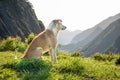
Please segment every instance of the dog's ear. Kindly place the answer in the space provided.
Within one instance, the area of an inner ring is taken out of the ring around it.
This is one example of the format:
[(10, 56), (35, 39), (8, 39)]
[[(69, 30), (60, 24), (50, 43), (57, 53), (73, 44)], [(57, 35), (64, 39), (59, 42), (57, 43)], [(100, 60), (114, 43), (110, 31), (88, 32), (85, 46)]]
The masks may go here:
[(52, 21), (55, 23), (61, 23), (63, 21), (60, 19), (56, 19)]
[(53, 22), (56, 23), (59, 21), (55, 19), (54, 18)]
[(60, 19), (58, 19), (58, 22), (62, 22), (62, 20)]

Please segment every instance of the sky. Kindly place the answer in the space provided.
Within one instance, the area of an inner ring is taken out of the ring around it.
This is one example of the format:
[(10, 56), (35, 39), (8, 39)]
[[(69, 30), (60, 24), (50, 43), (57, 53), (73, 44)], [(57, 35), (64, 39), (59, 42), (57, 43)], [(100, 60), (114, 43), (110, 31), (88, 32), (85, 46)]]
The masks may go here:
[(120, 0), (29, 0), (32, 4), (36, 14), (37, 18), (43, 22), (46, 28), (53, 19), (62, 19), (63, 23), (67, 28), (67, 30), (73, 31), (76, 30), (82, 30), (82, 31), (95, 26), (95, 25), (99, 23), (103, 20), (111, 16), (113, 16), (119, 13), (120, 13)]

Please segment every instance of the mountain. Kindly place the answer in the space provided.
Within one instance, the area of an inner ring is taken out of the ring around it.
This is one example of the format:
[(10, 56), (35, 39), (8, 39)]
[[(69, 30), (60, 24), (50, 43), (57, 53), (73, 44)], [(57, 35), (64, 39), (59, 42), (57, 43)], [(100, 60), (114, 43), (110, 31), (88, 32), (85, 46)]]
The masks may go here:
[(107, 48), (106, 52), (111, 51), (115, 53), (120, 53), (120, 36), (113, 42), (112, 46), (111, 44), (109, 48), (108, 46), (108, 50)]
[(58, 44), (60, 44), (65, 45), (70, 43), (73, 38), (74, 37), (78, 34), (81, 33), (81, 30), (77, 30), (73, 31), (63, 30), (65, 31), (60, 31), (58, 38)]
[(70, 44), (65, 45), (60, 49), (62, 50), (73, 51), (77, 50), (81, 50), (93, 40), (104, 30), (113, 22), (120, 18), (120, 13), (116, 15), (108, 18), (104, 20), (98, 24), (93, 27), (81, 32), (82, 33), (80, 33), (73, 38)]
[[(86, 47), (83, 48), (83, 52), (85, 53), (85, 56), (90, 56), (96, 52), (104, 52), (102, 53), (112, 51), (115, 52), (111, 49), (114, 49), (115, 47), (110, 46), (112, 45), (116, 46), (114, 45), (117, 44), (116, 48), (117, 48), (119, 48), (119, 43), (118, 45), (120, 34), (120, 17), (119, 19), (113, 22), (104, 30), (92, 41), (88, 44), (87, 43)], [(116, 52), (120, 52), (118, 50), (120, 49), (116, 49)]]
[(106, 19), (101, 22), (94, 27), (101, 27), (103, 29), (107, 28), (110, 24), (120, 18), (120, 13), (118, 14), (117, 14)]
[[(89, 35), (90, 34), (93, 32), (96, 27), (98, 27), (104, 30), (104, 29), (108, 27), (111, 23), (120, 18), (120, 13), (118, 14), (117, 14), (114, 16), (112, 16), (104, 20), (93, 27), (88, 29), (77, 35), (72, 39), (71, 43), (75, 43), (85, 40), (85, 37), (86, 39)], [(97, 34), (97, 33), (96, 32), (96, 34)]]
[[(101, 32), (103, 29), (99, 27), (93, 27), (95, 28), (91, 28), (82, 32), (80, 36), (82, 37), (81, 40), (75, 43), (75, 42), (70, 43), (72, 44), (65, 45), (61, 48), (62, 50), (73, 51), (78, 50), (83, 48), (81, 47), (83, 47), (91, 41), (100, 33), (101, 33)], [(87, 31), (88, 31), (88, 32), (87, 33)], [(83, 38), (83, 39), (82, 40), (82, 38)]]
[(22, 39), (23, 41), (30, 33), (34, 33), (37, 34), (44, 30), (44, 26), (42, 22), (39, 20), (37, 18), (33, 9), (32, 8), (32, 4), (27, 1), (29, 0), (0, 0), (0, 39), (6, 38), (6, 37), (10, 36), (17, 37), (15, 36), (20, 36)]
[(74, 37), (73, 38), (71, 42), (72, 43), (76, 43), (85, 39), (94, 29), (95, 28), (92, 28), (88, 29), (84, 31), (82, 31), (82, 32), (78, 34)]

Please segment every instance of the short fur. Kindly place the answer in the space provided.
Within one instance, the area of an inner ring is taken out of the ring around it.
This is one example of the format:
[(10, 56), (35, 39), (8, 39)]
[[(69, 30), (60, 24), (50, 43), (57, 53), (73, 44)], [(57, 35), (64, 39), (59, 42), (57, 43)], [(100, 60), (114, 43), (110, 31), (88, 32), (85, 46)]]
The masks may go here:
[(61, 30), (67, 29), (66, 28), (66, 27), (62, 25), (61, 20), (59, 19), (55, 20), (53, 20), (49, 25), (47, 29), (42, 32), (43, 33), (37, 34), (39, 35), (35, 37), (25, 52), (25, 54), (23, 58), (41, 58), (42, 54), (46, 53), (44, 52), (49, 52), (50, 56), (51, 56), (51, 60), (55, 62), (57, 61), (56, 54), (57, 39), (58, 32)]

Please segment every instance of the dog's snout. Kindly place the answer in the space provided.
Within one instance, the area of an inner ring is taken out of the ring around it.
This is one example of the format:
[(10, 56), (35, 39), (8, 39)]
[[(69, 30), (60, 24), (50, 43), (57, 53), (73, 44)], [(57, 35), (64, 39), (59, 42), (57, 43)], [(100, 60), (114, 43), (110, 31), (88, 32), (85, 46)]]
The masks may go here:
[(63, 26), (62, 30), (64, 30), (68, 27), (65, 26)]
[(64, 26), (66, 30), (66, 28), (68, 27)]

